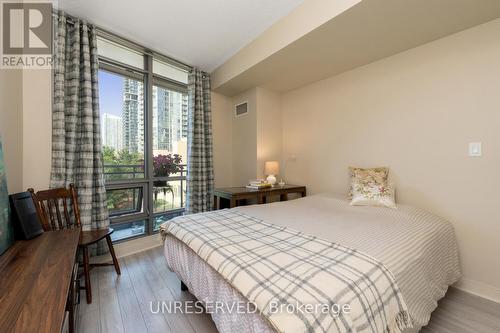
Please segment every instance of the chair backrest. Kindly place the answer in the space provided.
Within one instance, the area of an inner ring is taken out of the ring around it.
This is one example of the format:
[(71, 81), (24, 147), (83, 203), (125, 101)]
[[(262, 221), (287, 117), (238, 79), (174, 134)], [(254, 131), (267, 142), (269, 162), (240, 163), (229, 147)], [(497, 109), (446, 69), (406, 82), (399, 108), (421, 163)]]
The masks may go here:
[(45, 231), (74, 228), (75, 227), (80, 227), (81, 224), (76, 192), (74, 184), (70, 184), (68, 189), (64, 188), (60, 188), (40, 191), (36, 192), (32, 188), (28, 189), (31, 194), (40, 220)]

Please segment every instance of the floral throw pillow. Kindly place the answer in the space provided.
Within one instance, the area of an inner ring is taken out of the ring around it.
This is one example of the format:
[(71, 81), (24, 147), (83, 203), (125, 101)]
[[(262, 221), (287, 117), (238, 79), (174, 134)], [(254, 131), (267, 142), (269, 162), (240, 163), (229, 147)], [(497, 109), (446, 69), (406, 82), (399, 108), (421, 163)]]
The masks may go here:
[(353, 192), (353, 196), (350, 204), (353, 206), (380, 206), (392, 208), (397, 208), (395, 202), (395, 192), (394, 188), (392, 184), (376, 184), (366, 185), (360, 183), (354, 185)]
[(353, 185), (358, 183), (367, 184), (365, 185), (374, 184), (387, 184), (388, 178), (389, 168), (385, 167), (370, 168), (364, 169), (366, 168), (349, 167), (350, 181), (350, 185), (348, 194), (348, 198), (352, 200), (353, 194)]

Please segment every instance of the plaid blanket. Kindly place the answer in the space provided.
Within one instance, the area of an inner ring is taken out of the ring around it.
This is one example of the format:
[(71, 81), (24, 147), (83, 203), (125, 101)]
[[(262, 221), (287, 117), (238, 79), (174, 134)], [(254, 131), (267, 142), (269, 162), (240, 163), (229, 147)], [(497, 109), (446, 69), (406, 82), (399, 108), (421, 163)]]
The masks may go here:
[(164, 223), (160, 229), (163, 237), (170, 234), (187, 245), (212, 267), (222, 275), (224, 279), (251, 302), (278, 332), (401, 332), (413, 325), (400, 291), (392, 274), (383, 264), (371, 257), (358, 251), (285, 227), (276, 226), (232, 210), (220, 210), (205, 213), (181, 216)]

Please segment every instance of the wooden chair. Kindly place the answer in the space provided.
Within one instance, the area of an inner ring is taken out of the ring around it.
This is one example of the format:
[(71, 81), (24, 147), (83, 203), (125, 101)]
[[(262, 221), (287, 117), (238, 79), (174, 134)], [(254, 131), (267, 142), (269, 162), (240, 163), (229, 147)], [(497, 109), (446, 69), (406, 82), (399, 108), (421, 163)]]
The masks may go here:
[[(74, 185), (70, 184), (69, 189), (63, 188), (53, 189), (35, 192), (32, 188), (28, 189), (32, 196), (36, 209), (44, 230), (47, 231), (72, 228), (81, 228), (80, 215), (77, 201), (77, 197)], [(85, 280), (85, 287), (87, 303), (92, 303), (92, 297), (90, 277), (90, 270), (97, 266), (114, 266), (117, 274), (121, 274), (119, 264), (116, 258), (110, 235), (113, 233), (113, 229), (109, 228), (89, 231), (82, 231), (80, 236), (79, 245), (83, 252), (83, 265)], [(89, 261), (89, 255), (88, 246), (95, 243), (105, 238), (112, 258), (112, 263), (91, 264)]]

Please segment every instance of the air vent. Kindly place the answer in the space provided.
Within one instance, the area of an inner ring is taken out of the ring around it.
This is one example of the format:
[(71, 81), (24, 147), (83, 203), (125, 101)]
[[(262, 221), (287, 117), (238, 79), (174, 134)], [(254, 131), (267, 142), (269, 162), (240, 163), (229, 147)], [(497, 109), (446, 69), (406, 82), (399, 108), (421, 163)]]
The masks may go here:
[(235, 115), (236, 117), (244, 115), (248, 113), (248, 102), (242, 102), (244, 103), (237, 104), (235, 107)]

